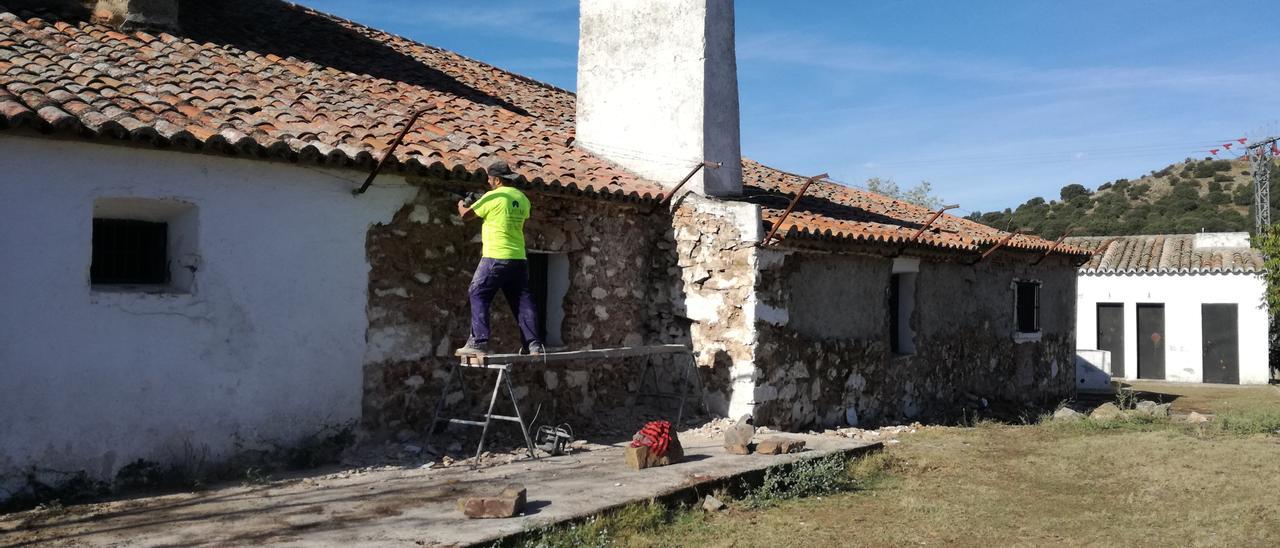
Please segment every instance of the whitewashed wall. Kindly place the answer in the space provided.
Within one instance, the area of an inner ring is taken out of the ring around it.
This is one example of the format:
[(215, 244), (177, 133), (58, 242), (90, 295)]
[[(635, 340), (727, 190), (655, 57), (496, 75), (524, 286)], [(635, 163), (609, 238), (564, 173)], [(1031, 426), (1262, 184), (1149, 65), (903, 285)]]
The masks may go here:
[[(236, 443), (289, 442), (327, 426), (348, 423), (359, 418), (365, 345), (368, 274), (365, 245), (369, 224), (388, 220), (414, 192), (400, 177), (386, 176), (362, 198), (349, 194), (361, 174), (231, 158), (7, 136), (0, 138), (0, 475), (31, 464), (62, 470), (84, 470), (105, 479), (136, 458), (164, 460), (180, 456), (186, 443), (215, 457), (234, 451)], [(172, 198), (197, 207), (199, 266), (189, 295), (155, 295), (93, 292), (89, 284), (93, 203), (100, 197)]]
[(1078, 280), (1077, 349), (1097, 349), (1097, 303), (1124, 303), (1125, 367), (1126, 378), (1137, 379), (1136, 308), (1137, 303), (1165, 303), (1166, 379), (1171, 381), (1202, 382), (1202, 358), (1201, 303), (1238, 303), (1240, 378), (1241, 384), (1256, 384), (1269, 382), (1267, 330), (1267, 314), (1262, 302), (1266, 284), (1260, 276), (1247, 274), (1109, 275), (1082, 274)]

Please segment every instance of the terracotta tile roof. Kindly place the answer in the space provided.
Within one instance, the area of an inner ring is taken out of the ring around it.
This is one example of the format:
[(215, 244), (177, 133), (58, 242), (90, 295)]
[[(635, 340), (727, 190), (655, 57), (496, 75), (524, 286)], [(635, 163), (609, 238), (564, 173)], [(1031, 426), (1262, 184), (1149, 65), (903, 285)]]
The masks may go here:
[[(829, 182), (815, 182), (780, 228), (778, 234), (792, 237), (901, 244), (907, 241), (928, 221), (933, 212), (924, 207), (865, 191)], [(768, 167), (750, 160), (743, 161), (745, 199), (761, 205), (765, 222), (771, 227), (781, 218), (790, 201), (803, 185), (805, 178)], [(959, 217), (943, 214), (917, 240), (918, 244), (967, 251), (987, 250), (1007, 236), (1006, 232)], [(1034, 236), (1017, 235), (1004, 246), (1013, 248), (1036, 251), (1048, 251), (1055, 243)], [(1085, 251), (1064, 244), (1055, 248), (1055, 252), (1084, 257)]]
[[(22, 128), (94, 139), (136, 141), (158, 146), (369, 169), (415, 109), (428, 108), (387, 167), (408, 172), (449, 172), (461, 176), (476, 175), (493, 156), (504, 159), (531, 184), (638, 199), (657, 199), (663, 188), (573, 146), (575, 101), (574, 94), (449, 52), (279, 0), (208, 0), (182, 3), (180, 35), (120, 32), (90, 21), (86, 12), (48, 6), (44, 0), (0, 0), (0, 130)], [(909, 238), (930, 213), (923, 208), (838, 185), (819, 183), (782, 228), (793, 237), (897, 243)], [(744, 159), (745, 198), (763, 205), (765, 223), (775, 223), (802, 179)], [(1006, 233), (946, 215), (920, 238), (920, 244), (970, 252), (991, 246)], [(1008, 246), (1034, 250), (1048, 250), (1051, 242), (1019, 235)]]
[(1093, 257), (1080, 268), (1083, 273), (1145, 273), (1149, 274), (1218, 273), (1249, 273), (1264, 271), (1264, 259), (1258, 250), (1244, 246), (1222, 247), (1196, 247), (1194, 234), (1177, 235), (1149, 235), (1110, 237), (1077, 237), (1068, 239), (1073, 245), (1093, 252)]
[(0, 27), (0, 128), (13, 127), (149, 142), (162, 145), (370, 168), (415, 108), (430, 108), (394, 156), (400, 169), (477, 172), (494, 156), (507, 160), (514, 170), (535, 183), (638, 198), (657, 196), (662, 188), (572, 146), (575, 97), (570, 93), (461, 56), (288, 3), (272, 0), (211, 0), (183, 3), (180, 35), (118, 32), (68, 8), (47, 8), (38, 0), (0, 0)]

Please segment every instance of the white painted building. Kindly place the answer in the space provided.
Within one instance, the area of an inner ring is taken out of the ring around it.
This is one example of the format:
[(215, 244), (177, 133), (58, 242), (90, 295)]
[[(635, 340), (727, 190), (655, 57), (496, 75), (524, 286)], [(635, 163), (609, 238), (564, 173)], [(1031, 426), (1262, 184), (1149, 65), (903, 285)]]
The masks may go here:
[[(417, 192), (397, 176), (387, 176), (358, 201), (350, 195), (361, 174), (239, 159), (26, 137), (0, 136), (0, 220), (0, 287), (5, 288), (0, 314), (0, 361), (4, 375), (0, 411), (0, 468), (9, 469), (35, 462), (45, 469), (87, 469), (94, 477), (108, 477), (133, 459), (171, 461), (191, 449), (218, 458), (265, 440), (286, 443), (329, 426), (348, 426), (360, 417), (369, 265), (364, 244), (371, 223), (386, 222)], [(150, 285), (93, 284), (95, 219), (154, 221), (169, 225), (170, 282)]]
[(1081, 267), (1078, 283), (1077, 349), (1111, 351), (1109, 370), (1113, 377), (1125, 379), (1160, 379), (1182, 382), (1261, 384), (1269, 381), (1268, 328), (1262, 254), (1249, 246), (1248, 233), (1204, 233), (1200, 234), (1069, 238), (1067, 242), (1094, 252), (1092, 260)]

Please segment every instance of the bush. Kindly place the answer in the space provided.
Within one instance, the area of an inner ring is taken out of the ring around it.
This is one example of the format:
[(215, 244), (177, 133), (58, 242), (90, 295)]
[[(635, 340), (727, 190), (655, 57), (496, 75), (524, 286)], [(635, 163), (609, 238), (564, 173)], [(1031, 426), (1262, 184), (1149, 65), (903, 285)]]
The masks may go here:
[(1228, 182), (1235, 180), (1232, 176), (1225, 174), (1218, 173), (1214, 175), (1212, 180), (1217, 183)]
[(1135, 184), (1128, 189), (1127, 195), (1131, 200), (1135, 200), (1145, 196), (1150, 189), (1150, 184), (1140, 183), (1142, 184)]
[(1196, 165), (1192, 173), (1195, 178), (1208, 178), (1213, 176), (1216, 172), (1212, 163), (1210, 162), (1203, 162)]
[(771, 506), (783, 500), (829, 494), (849, 489), (854, 486), (854, 479), (850, 472), (851, 460), (844, 455), (833, 454), (823, 457), (797, 461), (789, 465), (774, 466), (767, 469), (761, 485), (749, 493), (744, 501), (748, 506), (757, 508)]
[(1253, 200), (1253, 185), (1247, 183), (1234, 186), (1232, 194), (1232, 200), (1235, 205), (1246, 206), (1251, 204)]

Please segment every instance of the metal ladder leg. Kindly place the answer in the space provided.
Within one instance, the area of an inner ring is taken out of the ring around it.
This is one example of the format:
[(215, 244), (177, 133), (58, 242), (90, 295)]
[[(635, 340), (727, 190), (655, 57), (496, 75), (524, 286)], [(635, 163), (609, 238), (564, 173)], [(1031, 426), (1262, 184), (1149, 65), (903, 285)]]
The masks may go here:
[(492, 418), (496, 402), (500, 389), (503, 385), (503, 380), (506, 373), (506, 367), (498, 368), (498, 375), (492, 393), (491, 399), (486, 413), (481, 435), (475, 456), (477, 463), (482, 453), (488, 431), (493, 419)]
[(524, 421), (519, 408), (519, 404), (515, 394), (513, 385), (511, 379), (511, 375), (504, 377), (509, 396), (515, 412), (515, 416), (522, 432), (528, 448), (530, 457), (536, 459), (538, 458), (529, 432), (528, 427)]

